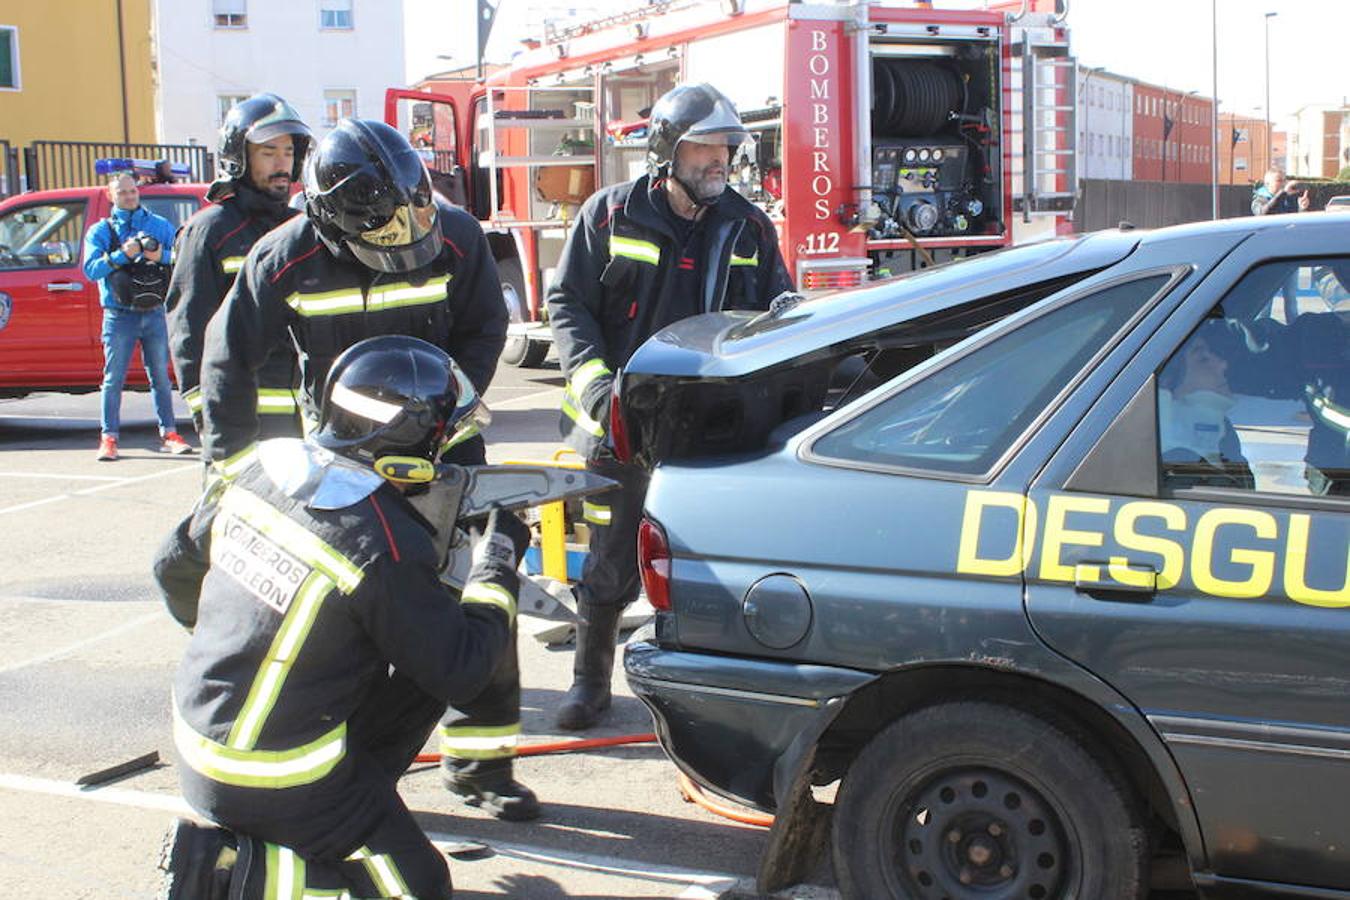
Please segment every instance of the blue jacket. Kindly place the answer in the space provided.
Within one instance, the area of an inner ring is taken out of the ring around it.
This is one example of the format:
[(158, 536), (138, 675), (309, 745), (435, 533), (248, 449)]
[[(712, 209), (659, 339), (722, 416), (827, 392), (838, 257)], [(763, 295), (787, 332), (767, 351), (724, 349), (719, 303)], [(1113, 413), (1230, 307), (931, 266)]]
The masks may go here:
[(131, 211), (115, 208), (111, 217), (115, 224), (115, 236), (108, 224), (108, 219), (101, 219), (88, 229), (84, 239), (84, 274), (89, 280), (98, 282), (101, 307), (123, 309), (111, 296), (106, 279), (115, 269), (132, 262), (121, 249), (121, 244), (130, 236), (144, 232), (156, 238), (163, 249), (162, 264), (169, 265), (173, 259), (171, 249), (176, 230), (170, 221), (141, 207)]

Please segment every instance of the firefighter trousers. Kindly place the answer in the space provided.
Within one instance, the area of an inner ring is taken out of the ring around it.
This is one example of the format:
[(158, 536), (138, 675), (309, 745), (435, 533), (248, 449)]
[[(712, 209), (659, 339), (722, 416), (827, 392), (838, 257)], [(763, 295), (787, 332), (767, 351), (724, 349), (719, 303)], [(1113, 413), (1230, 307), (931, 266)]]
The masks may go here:
[(618, 482), (618, 488), (586, 498), (583, 504), (583, 517), (590, 530), (588, 552), (576, 594), (579, 610), (583, 615), (587, 609), (626, 608), (638, 597), (640, 584), (637, 562), (637, 535), (650, 476), (643, 470), (607, 456), (587, 461), (587, 471)]
[(204, 815), (234, 832), (240, 842), (249, 842), (250, 853), (240, 853), (242, 871), (236, 868), (235, 883), (243, 881), (242, 899), (348, 895), (365, 898), (415, 896), (424, 900), (444, 900), (453, 894), (446, 860), (425, 835), (397, 793), (397, 782), (429, 737), (444, 706), (396, 671), (384, 680), (348, 722), (347, 753), (339, 767), (317, 784), (277, 789), (222, 786), (184, 767), (183, 785), (187, 800)]

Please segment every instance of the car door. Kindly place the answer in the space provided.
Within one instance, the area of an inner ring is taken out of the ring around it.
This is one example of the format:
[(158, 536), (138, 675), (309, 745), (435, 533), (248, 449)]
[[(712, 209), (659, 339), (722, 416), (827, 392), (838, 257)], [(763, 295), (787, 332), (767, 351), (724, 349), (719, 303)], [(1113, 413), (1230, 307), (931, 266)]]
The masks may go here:
[(73, 374), (95, 365), (96, 344), (90, 341), (90, 323), (97, 306), (97, 288), (85, 280), (79, 264), (89, 201), (82, 197), (39, 199), (10, 207), (0, 217), (0, 384), (10, 386), (36, 386), (62, 383)]
[(1350, 332), (1340, 307), (1350, 283), (1343, 228), (1262, 233), (1240, 245), (1161, 322), (1146, 322), (1143, 348), (1126, 363), (1034, 483), (1027, 504), (1035, 546), (1026, 557), (1026, 607), (1031, 622), (1044, 641), (1127, 696), (1165, 742), (1187, 782), (1213, 879), (1288, 883), (1323, 888), (1350, 888), (1350, 842), (1344, 841), (1345, 799), (1350, 796), (1350, 477), (1345, 465), (1350, 416), (1334, 405), (1350, 398)]

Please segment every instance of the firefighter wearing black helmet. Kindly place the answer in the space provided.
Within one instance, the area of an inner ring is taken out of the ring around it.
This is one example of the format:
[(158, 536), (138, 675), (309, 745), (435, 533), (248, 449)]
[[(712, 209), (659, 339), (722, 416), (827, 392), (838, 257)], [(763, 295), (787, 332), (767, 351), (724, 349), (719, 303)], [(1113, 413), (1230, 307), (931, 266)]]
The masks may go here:
[(577, 594), (579, 614), (573, 684), (558, 712), (557, 724), (564, 729), (589, 729), (608, 708), (615, 644), (622, 610), (637, 597), (636, 534), (647, 483), (641, 471), (612, 459), (607, 439), (609, 393), (614, 375), (643, 341), (668, 324), (694, 314), (725, 309), (765, 309), (775, 296), (792, 288), (772, 224), (763, 212), (726, 186), (731, 156), (749, 137), (732, 103), (711, 85), (680, 85), (662, 96), (651, 109), (648, 133), (648, 175), (598, 192), (586, 201), (568, 238), (546, 304), (566, 383), (560, 426), (568, 443), (585, 456), (592, 471), (620, 482), (621, 489), (583, 505), (592, 536)]
[[(304, 172), (306, 212), (269, 233), (252, 249), (230, 294), (208, 326), (202, 376), (205, 454), (227, 475), (258, 436), (257, 374), (270, 354), (293, 346), (299, 358), (301, 405), (312, 415), (336, 356), (367, 336), (394, 334), (417, 336), (450, 353), (479, 393), (487, 390), (503, 346), (508, 322), (496, 266), (481, 227), (469, 214), (435, 195), (421, 159), (402, 135), (382, 122), (343, 119), (310, 153)], [(441, 747), (447, 787), (503, 819), (528, 819), (539, 815), (535, 795), (513, 779), (513, 762), (519, 731), (519, 672), (512, 651), (482, 697), (448, 712), (441, 729)], [(451, 463), (474, 464), (486, 461), (482, 438), (473, 438), (454, 448)]]
[[(276, 94), (259, 93), (231, 108), (220, 130), (217, 151), (217, 176), (206, 195), (213, 202), (193, 216), (185, 225), (176, 243), (175, 264), (166, 303), (169, 313), (170, 347), (179, 389), (201, 433), (200, 371), (206, 325), (229, 291), (250, 249), (263, 235), (296, 213), (287, 205), (293, 184), (298, 182), (312, 135), (296, 111)], [(259, 375), (258, 406), (260, 436), (299, 436), (300, 426), (294, 389), (295, 353), (287, 348), (270, 358)]]
[(162, 861), (169, 900), (319, 896), (450, 898), (451, 883), (445, 860), (420, 829), (397, 793), (397, 780), (424, 745), (447, 703), (467, 702), (484, 688), (511, 650), (518, 580), (515, 563), (528, 542), (528, 529), (511, 513), (491, 513), (460, 596), (439, 580), (434, 529), (413, 507), (401, 487), (379, 477), (372, 461), (386, 454), (432, 460), (474, 415), (478, 395), (444, 351), (416, 338), (388, 335), (359, 342), (334, 362), (318, 430), (306, 440), (283, 438), (258, 442), (230, 477), (214, 480), (194, 511), (172, 534), (156, 560), (156, 576), (173, 616), (194, 631), (174, 681), (174, 731), (183, 795), (198, 813), (224, 828), (177, 822)]

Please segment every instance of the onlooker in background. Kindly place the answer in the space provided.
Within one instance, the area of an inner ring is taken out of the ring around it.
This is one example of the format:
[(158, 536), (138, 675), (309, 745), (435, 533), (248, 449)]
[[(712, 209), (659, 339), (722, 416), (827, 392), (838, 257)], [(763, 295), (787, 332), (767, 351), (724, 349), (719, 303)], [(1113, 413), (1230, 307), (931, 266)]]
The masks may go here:
[[(290, 105), (274, 94), (260, 92), (230, 109), (220, 130), (217, 157), (217, 175), (206, 196), (213, 202), (193, 216), (181, 231), (168, 297), (171, 350), (179, 389), (201, 433), (200, 369), (206, 325), (226, 296), (251, 247), (266, 233), (298, 212), (288, 204), (293, 183), (299, 181), (303, 160), (312, 140), (310, 131)], [(257, 406), (260, 438), (302, 435), (294, 388), (297, 368), (294, 349), (287, 345), (271, 355), (260, 373)]]
[(1251, 207), (1253, 215), (1283, 214), (1307, 211), (1310, 207), (1310, 199), (1307, 189), (1299, 191), (1300, 185), (1296, 182), (1287, 182), (1285, 174), (1281, 170), (1273, 168), (1265, 173), (1263, 182), (1254, 189)]
[(101, 436), (97, 459), (104, 461), (118, 460), (121, 398), (127, 370), (138, 341), (153, 395), (163, 451), (178, 454), (192, 450), (176, 431), (169, 374), (169, 350), (164, 302), (168, 285), (174, 227), (168, 220), (141, 207), (137, 183), (129, 173), (110, 177), (108, 188), (113, 207), (111, 216), (92, 225), (84, 237), (84, 275), (98, 284), (103, 317), (104, 376), (101, 386)]

